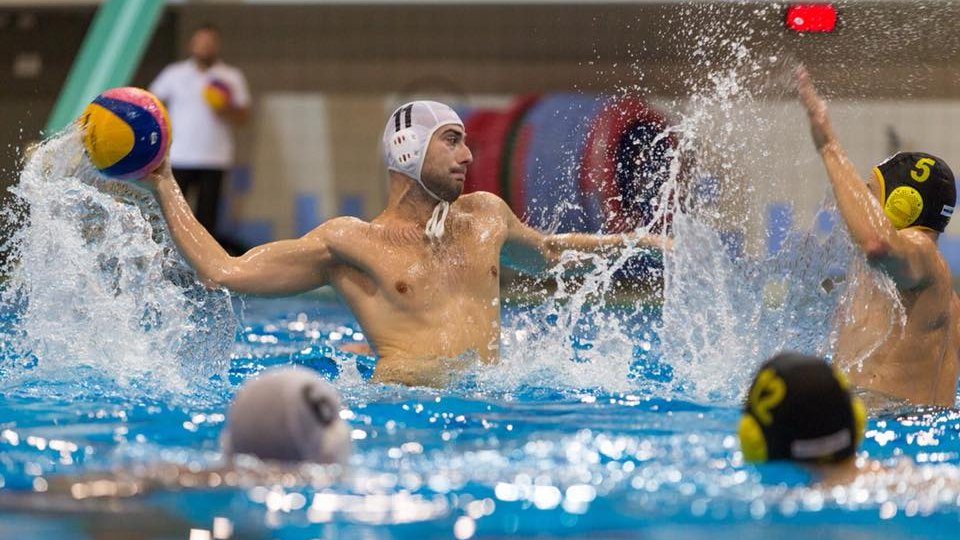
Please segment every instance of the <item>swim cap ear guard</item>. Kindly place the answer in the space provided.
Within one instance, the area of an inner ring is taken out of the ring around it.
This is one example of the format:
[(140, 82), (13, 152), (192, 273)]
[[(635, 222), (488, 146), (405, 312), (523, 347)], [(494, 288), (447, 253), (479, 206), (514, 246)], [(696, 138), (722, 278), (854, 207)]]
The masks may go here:
[(392, 159), (402, 166), (412, 163), (416, 160), (419, 160), (423, 149), (416, 131), (412, 129), (404, 129), (394, 134), (389, 143), (389, 149)]
[(783, 353), (767, 361), (758, 372), (749, 391), (744, 413), (737, 428), (744, 459), (753, 462), (784, 459), (820, 463), (838, 462), (853, 455), (862, 440), (866, 422), (866, 411), (860, 399), (850, 394), (846, 378), (828, 365), (822, 359), (790, 353)]
[(765, 462), (768, 458), (766, 441), (762, 429), (756, 419), (751, 414), (744, 414), (741, 418), (738, 428), (738, 434), (744, 459), (751, 462)]
[(873, 169), (875, 175), (880, 185), (881, 203), (887, 216), (897, 230), (912, 227), (920, 227), (939, 232), (944, 231), (953, 213), (956, 201), (956, 187), (953, 173), (943, 160), (929, 154), (914, 152), (901, 152), (892, 156)]
[(339, 417), (338, 413), (339, 409), (338, 404), (334, 403), (329, 395), (323, 392), (321, 387), (319, 392), (316, 385), (306, 384), (301, 388), (301, 396), (308, 411), (312, 414), (313, 418), (319, 426), (325, 427), (334, 423)]

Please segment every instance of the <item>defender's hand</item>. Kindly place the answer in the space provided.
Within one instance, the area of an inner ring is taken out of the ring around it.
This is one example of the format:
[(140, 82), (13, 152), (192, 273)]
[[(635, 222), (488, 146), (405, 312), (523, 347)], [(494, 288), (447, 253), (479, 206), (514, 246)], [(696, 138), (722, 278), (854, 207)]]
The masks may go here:
[(812, 136), (816, 147), (819, 151), (836, 140), (827, 111), (827, 105), (818, 94), (811, 81), (805, 66), (801, 65), (797, 68), (796, 73), (799, 95), (801, 102), (807, 110)]

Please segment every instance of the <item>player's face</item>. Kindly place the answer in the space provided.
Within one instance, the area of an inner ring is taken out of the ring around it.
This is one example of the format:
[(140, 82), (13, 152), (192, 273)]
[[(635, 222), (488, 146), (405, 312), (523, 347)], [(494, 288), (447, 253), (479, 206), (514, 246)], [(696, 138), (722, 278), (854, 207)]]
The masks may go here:
[(212, 63), (218, 58), (220, 50), (219, 37), (216, 31), (202, 29), (195, 32), (191, 38), (190, 45), (191, 54), (196, 59), (204, 63)]
[(465, 143), (466, 134), (460, 126), (451, 124), (440, 128), (434, 134), (428, 146), (421, 174), (421, 179), (426, 187), (444, 200), (450, 202), (455, 201), (461, 194), (463, 190), (467, 169), (473, 159), (472, 153)]

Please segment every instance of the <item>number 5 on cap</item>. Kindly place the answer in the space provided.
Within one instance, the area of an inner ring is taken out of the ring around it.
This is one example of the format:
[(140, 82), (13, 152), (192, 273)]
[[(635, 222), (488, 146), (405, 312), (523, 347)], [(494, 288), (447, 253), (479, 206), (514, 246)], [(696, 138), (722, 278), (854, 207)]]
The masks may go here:
[(913, 170), (911, 170), (911, 177), (916, 181), (921, 183), (925, 181), (929, 178), (931, 172), (930, 167), (935, 164), (935, 160), (928, 158), (922, 158), (917, 161)]

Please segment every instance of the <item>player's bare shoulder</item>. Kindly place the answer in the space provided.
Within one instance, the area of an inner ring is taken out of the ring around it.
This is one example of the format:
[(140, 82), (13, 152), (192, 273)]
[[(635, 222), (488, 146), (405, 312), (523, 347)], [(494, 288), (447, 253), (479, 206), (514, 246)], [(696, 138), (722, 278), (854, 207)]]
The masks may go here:
[(347, 253), (368, 248), (371, 234), (371, 224), (356, 217), (342, 216), (327, 221), (317, 227), (307, 234), (304, 238), (318, 241), (334, 252)]
[(917, 248), (926, 251), (934, 252), (938, 251), (937, 245), (932, 239), (919, 228), (907, 228), (896, 231), (900, 238), (910, 243)]
[(329, 241), (344, 237), (349, 237), (369, 231), (370, 224), (367, 222), (358, 218), (349, 216), (341, 216), (329, 220), (321, 224), (309, 232), (305, 237), (321, 239)]
[(505, 201), (498, 196), (492, 193), (483, 191), (477, 191), (461, 196), (457, 201), (458, 209), (462, 211), (473, 215), (478, 218), (493, 219), (502, 220), (506, 212), (510, 212), (509, 207)]
[(909, 245), (910, 249), (923, 264), (931, 278), (936, 281), (945, 283), (951, 280), (951, 273), (947, 264), (935, 240), (931, 238), (928, 234), (917, 228), (908, 228), (897, 231), (898, 236)]
[(511, 218), (515, 220), (512, 211), (507, 203), (497, 195), (487, 192), (479, 191), (462, 196), (457, 202), (460, 206), (460, 211), (468, 217), (483, 238), (495, 238), (502, 242), (506, 237)]

